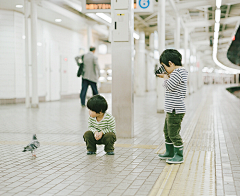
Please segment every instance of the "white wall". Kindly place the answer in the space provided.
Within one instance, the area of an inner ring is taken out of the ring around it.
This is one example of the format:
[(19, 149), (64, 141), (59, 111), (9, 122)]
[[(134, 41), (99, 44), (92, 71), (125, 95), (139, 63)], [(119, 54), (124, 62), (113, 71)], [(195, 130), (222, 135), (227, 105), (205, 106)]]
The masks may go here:
[[(19, 13), (11, 11), (0, 10), (0, 16), (1, 20), (0, 27), (0, 70), (1, 68), (0, 77), (0, 99), (4, 99), (25, 98), (25, 41), (22, 37), (25, 33), (24, 20), (24, 16)], [(49, 71), (48, 67), (49, 65), (50, 43), (55, 43), (58, 47), (60, 61), (60, 56), (67, 57), (67, 85), (65, 94), (76, 94), (80, 92), (81, 81), (76, 75), (78, 67), (76, 64), (74, 57), (79, 54), (79, 48), (83, 48), (88, 51), (86, 43), (84, 39), (86, 31), (82, 33), (76, 32), (44, 21), (38, 20), (38, 42), (43, 45), (38, 46), (38, 92), (39, 96), (46, 96), (47, 94)], [(94, 38), (94, 44), (98, 43), (97, 38)], [(30, 78), (31, 76), (31, 66), (30, 68)]]
[[(68, 89), (67, 94), (74, 94), (79, 92), (80, 86), (80, 79), (76, 77), (76, 75), (78, 67), (76, 64), (74, 57), (78, 55), (79, 55), (79, 48), (84, 48), (86, 52), (87, 51), (87, 47), (84, 43), (84, 35), (64, 28), (48, 23), (44, 21), (37, 21), (39, 22), (38, 29), (39, 34), (38, 35), (38, 41), (44, 44), (42, 46), (42, 51), (48, 44), (49, 46), (51, 42), (58, 44), (59, 48), (59, 59), (61, 55), (62, 56), (67, 56), (68, 68), (67, 72), (68, 78)], [(40, 79), (41, 86), (45, 86), (45, 82), (46, 72), (45, 75), (42, 79)], [(41, 91), (39, 88), (39, 94), (43, 94), (47, 91), (43, 88), (41, 88)], [(42, 55), (43, 58), (46, 58), (46, 52), (43, 52)], [(37, 48), (40, 50), (40, 47)], [(41, 66), (45, 66), (43, 65), (38, 65)], [(39, 59), (38, 62), (40, 61)]]
[(1, 20), (0, 25), (0, 74), (0, 99), (14, 98), (16, 96), (15, 91), (15, 37), (14, 18), (14, 14), (15, 13), (2, 10), (0, 10), (0, 16)]

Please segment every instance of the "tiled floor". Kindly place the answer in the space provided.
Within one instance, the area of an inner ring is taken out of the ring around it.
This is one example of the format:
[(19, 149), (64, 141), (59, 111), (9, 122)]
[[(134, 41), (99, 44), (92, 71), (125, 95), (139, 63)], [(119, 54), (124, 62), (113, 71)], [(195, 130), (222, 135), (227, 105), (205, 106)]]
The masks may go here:
[[(146, 97), (135, 97), (135, 125), (134, 138), (128, 139), (117, 139), (114, 156), (106, 156), (102, 146), (98, 146), (97, 155), (87, 156), (84, 142), (82, 136), (87, 129), (88, 109), (79, 107), (79, 100), (75, 99), (64, 100), (59, 102), (52, 102), (40, 103), (39, 109), (26, 109), (24, 104), (0, 106), (0, 196), (21, 195), (77, 195), (102, 196), (135, 195), (139, 196), (160, 195), (240, 195), (240, 100), (224, 89), (228, 86), (206, 86), (186, 99), (187, 112), (183, 122), (181, 134), (184, 140), (184, 149), (185, 162), (180, 165), (167, 165), (164, 160), (159, 160), (157, 153), (164, 151), (162, 130), (165, 115), (156, 113), (156, 96), (154, 92), (146, 93)], [(33, 133), (36, 133), (41, 144), (37, 152), (37, 159), (32, 159), (30, 152), (22, 153), (23, 147), (30, 142)], [(111, 109), (111, 99), (110, 94), (104, 94), (108, 101)]]

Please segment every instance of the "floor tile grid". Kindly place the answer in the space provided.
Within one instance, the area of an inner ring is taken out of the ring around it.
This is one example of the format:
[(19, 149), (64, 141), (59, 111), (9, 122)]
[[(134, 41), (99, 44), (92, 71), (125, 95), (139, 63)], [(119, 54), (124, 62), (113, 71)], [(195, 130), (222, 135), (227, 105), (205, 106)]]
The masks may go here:
[[(46, 191), (50, 193), (62, 194), (56, 190), (61, 188), (59, 187), (65, 187), (66, 192), (67, 187), (63, 186), (61, 186), (62, 182), (66, 182), (66, 178), (62, 181), (61, 181), (56, 185), (57, 181), (56, 180), (64, 174), (64, 169), (62, 165), (61, 165), (59, 169), (56, 167), (60, 164), (56, 165), (56, 163), (52, 169), (48, 164), (44, 166), (47, 173), (41, 173), (45, 181), (49, 181), (49, 179), (45, 176), (49, 174), (49, 169), (50, 170), (54, 170), (55, 166), (55, 170), (54, 174), (50, 174), (50, 175), (56, 178), (52, 179), (51, 179), (53, 183), (48, 183), (49, 188), (48, 186), (40, 181), (36, 183), (33, 179), (35, 176), (28, 175), (31, 177), (29, 181), (24, 184), (28, 186), (25, 190), (21, 191), (23, 192), (28, 193), (42, 194), (42, 191)], [(137, 174), (144, 169), (145, 173), (143, 173), (144, 175), (139, 174), (140, 178), (144, 178), (148, 177), (145, 184), (146, 184), (144, 189), (145, 193), (143, 190), (139, 190), (139, 194), (142, 193), (146, 195), (146, 190), (149, 191), (152, 185), (154, 180), (156, 180), (157, 176), (158, 173), (161, 172), (161, 167), (157, 169), (156, 165), (158, 164), (159, 160), (157, 160), (157, 162), (152, 165), (147, 165), (145, 169), (143, 168), (136, 168), (135, 173), (132, 174)], [(38, 156), (43, 156), (46, 154), (47, 157), (43, 158), (48, 161), (53, 160), (53, 162), (55, 161), (59, 161), (58, 158), (59, 158), (59, 154), (57, 153), (57, 155), (50, 152), (56, 152), (63, 151), (69, 148), (70, 151), (73, 151), (73, 149), (66, 146), (60, 147), (59, 146), (55, 147), (51, 145), (51, 146), (44, 145), (40, 147), (43, 149), (39, 152)], [(132, 193), (136, 192), (138, 190), (136, 186), (133, 186), (129, 194)], [(51, 141), (56, 141), (62, 137), (60, 135), (57, 140), (54, 135), (54, 138), (47, 138)], [(76, 141), (68, 134), (66, 138), (70, 141)], [(74, 190), (71, 194), (73, 194), (79, 192), (79, 191)], [(141, 160), (136, 162), (136, 164), (141, 164), (141, 163), (142, 159)], [(119, 189), (120, 193), (121, 192), (127, 191), (123, 189), (124, 190)], [(142, 162), (143, 163), (149, 163), (149, 160), (145, 161)], [(22, 171), (21, 175), (25, 175), (27, 173), (23, 172)], [(42, 168), (43, 166), (39, 166), (40, 170)], [(149, 152), (146, 154), (154, 154)], [(123, 149), (120, 150), (124, 153)], [(50, 190), (48, 191), (47, 191), (47, 187)], [(39, 165), (34, 166), (37, 168), (38, 166)], [(119, 169), (125, 169), (123, 167)], [(122, 186), (125, 188), (126, 190), (126, 186)], [(146, 189), (146, 187), (150, 187), (150, 188)], [(12, 192), (8, 192), (9, 195)], [(86, 194), (89, 194), (89, 193), (86, 192)], [(93, 194), (92, 191), (90, 194)], [(19, 149), (15, 149), (16, 151)], [(82, 189), (80, 190), (84, 190), (86, 189)], [(14, 137), (17, 138), (18, 140), (18, 137)], [(31, 170), (27, 170), (30, 171), (31, 173)], [(16, 188), (15, 190), (12, 191), (16, 191)], [(138, 151), (138, 149), (135, 150)], [(148, 176), (145, 175), (148, 174)], [(85, 151), (84, 154), (85, 156)], [(135, 176), (137, 175), (132, 175)], [(54, 184), (55, 186), (52, 185)]]
[(185, 157), (185, 163), (181, 164), (174, 182), (169, 195), (174, 195), (178, 194), (183, 195), (215, 195), (215, 174), (214, 151), (214, 139), (213, 122), (212, 107), (211, 109), (212, 100), (208, 98), (211, 97), (211, 93), (206, 93), (208, 96), (203, 106), (195, 128), (194, 133), (192, 137), (186, 150), (188, 150)]
[[(158, 195), (168, 195), (171, 190), (173, 183), (178, 183), (178, 181), (174, 180), (177, 174), (179, 167), (179, 165), (172, 165), (171, 167), (167, 164), (164, 169), (162, 173), (160, 175), (152, 190), (149, 195), (149, 196)], [(206, 99), (205, 97), (200, 100), (198, 100), (198, 96), (194, 95), (196, 103), (198, 104), (194, 105), (195, 110), (193, 114), (189, 115), (191, 118), (183, 119), (188, 123), (184, 125), (187, 127), (182, 128), (184, 131), (182, 135), (182, 137), (184, 141), (184, 157), (186, 157), (187, 158), (189, 150), (188, 150), (190, 142), (194, 133), (195, 128), (197, 125), (198, 120), (202, 111), (202, 109), (205, 103)], [(163, 143), (160, 148), (157, 152), (158, 153), (164, 153), (165, 149), (165, 145)]]
[[(240, 100), (228, 92), (226, 91), (220, 98), (215, 101), (222, 106), (215, 109), (215, 131), (217, 140), (216, 143), (216, 150), (218, 153), (216, 158), (217, 186), (218, 195), (240, 195), (239, 187), (240, 183), (240, 156), (238, 155), (240, 145), (239, 136), (239, 126), (238, 126), (240, 113), (239, 109), (240, 104)], [(215, 97), (219, 97), (219, 92), (215, 93)], [(232, 100), (227, 102), (223, 102), (223, 100)]]

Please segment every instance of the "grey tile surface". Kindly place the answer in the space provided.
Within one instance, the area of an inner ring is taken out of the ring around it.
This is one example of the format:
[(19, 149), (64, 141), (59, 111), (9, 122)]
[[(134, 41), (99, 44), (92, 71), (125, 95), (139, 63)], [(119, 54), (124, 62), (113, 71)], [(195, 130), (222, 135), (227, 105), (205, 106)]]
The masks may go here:
[[(84, 142), (82, 136), (87, 129), (88, 109), (80, 107), (79, 100), (72, 99), (55, 102), (40, 103), (39, 108), (26, 109), (24, 104), (0, 106), (0, 195), (6, 196), (15, 195), (78, 195), (112, 195), (148, 195), (166, 165), (165, 161), (159, 160), (156, 153), (156, 148), (163, 143), (163, 126), (165, 114), (156, 114), (156, 94), (152, 92), (143, 97), (135, 97), (135, 113), (134, 138), (128, 139), (117, 138), (115, 156), (106, 156), (102, 146), (98, 146), (97, 155), (87, 156)], [(206, 148), (215, 150), (216, 160), (216, 181), (217, 195), (240, 195), (240, 155), (239, 150), (240, 144), (239, 140), (240, 136), (239, 128), (240, 124), (240, 101), (224, 90), (223, 86), (210, 86), (186, 97), (187, 112), (182, 125), (182, 134), (184, 134), (196, 111), (196, 107), (203, 96), (214, 100), (210, 106), (212, 110), (211, 116), (212, 120), (205, 118), (206, 127), (215, 126), (215, 135), (209, 132), (202, 145)], [(41, 144), (37, 152), (37, 159), (32, 159), (31, 154), (21, 152), (24, 146), (30, 142), (33, 133), (36, 133)], [(111, 94), (104, 94), (108, 101), (111, 109)], [(212, 88), (212, 94), (205, 95), (205, 89)], [(211, 143), (211, 137), (217, 137), (214, 142), (218, 142), (218, 146)]]

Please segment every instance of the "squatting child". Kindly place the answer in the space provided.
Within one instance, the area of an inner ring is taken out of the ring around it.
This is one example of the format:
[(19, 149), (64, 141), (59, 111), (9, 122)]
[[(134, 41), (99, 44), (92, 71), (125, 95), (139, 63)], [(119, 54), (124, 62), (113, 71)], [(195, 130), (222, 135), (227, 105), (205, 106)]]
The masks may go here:
[(181, 129), (181, 123), (186, 112), (184, 100), (186, 95), (187, 89), (187, 80), (188, 74), (187, 70), (183, 67), (181, 62), (182, 56), (177, 50), (171, 49), (167, 49), (161, 54), (160, 59), (160, 63), (162, 66), (156, 71), (156, 75), (164, 79), (163, 87), (166, 89), (165, 94), (165, 103), (164, 110), (166, 113), (164, 128), (165, 143), (166, 149), (165, 154), (159, 154), (160, 159), (167, 159), (166, 162), (169, 163), (183, 163), (183, 142), (181, 137), (179, 133)]
[(96, 153), (96, 144), (103, 144), (105, 145), (104, 149), (107, 155), (114, 155), (114, 142), (116, 141), (115, 126), (115, 118), (110, 114), (105, 112), (108, 108), (108, 106), (107, 102), (104, 97), (100, 95), (96, 95), (94, 96), (88, 100), (87, 105), (88, 110), (89, 108), (89, 114), (90, 116), (88, 120), (88, 131), (86, 132), (85, 133), (83, 137), (87, 147), (87, 155), (97, 154)]

